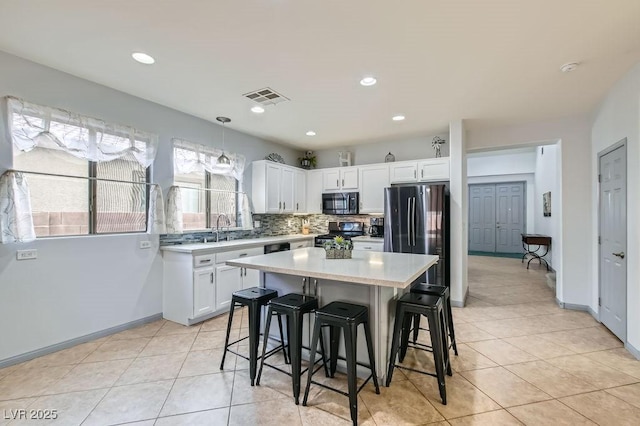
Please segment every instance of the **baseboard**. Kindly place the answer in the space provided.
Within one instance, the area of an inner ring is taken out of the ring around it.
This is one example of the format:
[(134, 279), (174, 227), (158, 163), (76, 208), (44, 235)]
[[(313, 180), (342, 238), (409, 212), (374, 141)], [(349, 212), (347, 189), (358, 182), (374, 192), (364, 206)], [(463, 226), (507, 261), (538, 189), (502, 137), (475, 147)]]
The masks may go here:
[(162, 319), (162, 313), (158, 313), (141, 319), (136, 320), (120, 325), (69, 340), (9, 358), (0, 361), (0, 368), (6, 367), (33, 359), (45, 355), (75, 346), (79, 344), (94, 340), (148, 323)]
[(634, 346), (627, 342), (625, 342), (625, 347), (636, 359), (640, 360), (640, 350), (634, 347)]
[(462, 301), (457, 301), (453, 299), (450, 300), (451, 304), (452, 307), (456, 307), (463, 308), (466, 304), (467, 299), (469, 294), (469, 289), (467, 286), (467, 289)]
[(595, 311), (588, 305), (573, 304), (561, 302), (557, 297), (555, 300), (557, 304), (560, 308), (571, 310), (575, 310), (587, 312), (595, 319), (600, 323), (599, 317), (597, 312)]

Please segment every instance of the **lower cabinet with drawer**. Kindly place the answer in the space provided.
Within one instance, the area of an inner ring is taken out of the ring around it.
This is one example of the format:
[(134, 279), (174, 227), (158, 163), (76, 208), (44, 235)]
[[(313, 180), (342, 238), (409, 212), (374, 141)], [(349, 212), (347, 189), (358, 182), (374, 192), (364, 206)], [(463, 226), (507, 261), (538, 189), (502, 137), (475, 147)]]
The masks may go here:
[(353, 250), (359, 250), (370, 251), (383, 252), (383, 240), (379, 241), (353, 241)]
[(173, 252), (164, 252), (163, 257), (164, 268), (163, 287), (163, 318), (185, 325), (191, 325), (228, 311), (233, 292), (241, 289), (260, 285), (260, 271), (228, 266), (224, 263), (231, 259), (263, 254), (264, 247), (255, 247), (249, 249), (192, 255), (191, 253)]
[(260, 286), (260, 272), (257, 270), (248, 270), (244, 268), (235, 267), (226, 265), (225, 262), (232, 259), (260, 255), (264, 253), (264, 247), (241, 250), (237, 250), (219, 253), (217, 255), (217, 262), (215, 270), (216, 282), (216, 310), (225, 310), (229, 308), (233, 292), (246, 288)]

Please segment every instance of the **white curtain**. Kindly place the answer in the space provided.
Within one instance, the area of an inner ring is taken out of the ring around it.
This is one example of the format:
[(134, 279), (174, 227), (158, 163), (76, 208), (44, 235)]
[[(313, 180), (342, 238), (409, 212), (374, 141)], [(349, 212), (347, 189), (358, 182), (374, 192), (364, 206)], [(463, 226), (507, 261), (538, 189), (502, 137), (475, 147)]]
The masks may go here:
[(166, 234), (178, 234), (183, 233), (184, 228), (183, 224), (182, 209), (182, 200), (180, 188), (176, 186), (169, 187), (167, 198), (166, 217)]
[(28, 242), (36, 239), (35, 231), (31, 212), (30, 195), (26, 179), (22, 173), (14, 172), (7, 172), (0, 177), (0, 240), (3, 244), (19, 242)]
[(239, 200), (237, 201), (241, 204), (238, 207), (240, 218), (239, 216), (238, 224), (241, 228), (246, 230), (253, 229), (253, 224), (251, 210), (250, 202), (249, 198), (246, 193), (240, 193)]
[(224, 152), (220, 149), (211, 147), (179, 139), (173, 138), (174, 156), (174, 172), (177, 174), (187, 174), (196, 171), (207, 171), (213, 174), (231, 176), (242, 184), (246, 158), (242, 155), (230, 153), (225, 151), (225, 155), (230, 159), (231, 167), (220, 167), (217, 162), (217, 158)]
[(158, 135), (140, 131), (131, 127), (107, 123), (101, 120), (80, 115), (60, 109), (33, 104), (16, 98), (8, 97), (8, 116), (9, 130), (16, 154), (29, 151), (37, 147), (41, 147), (61, 150), (79, 158), (97, 162), (114, 160), (130, 154), (145, 168), (152, 164), (156, 155), (158, 143)]
[(166, 234), (164, 207), (162, 192), (160, 185), (154, 184), (150, 186), (149, 197), (149, 203), (147, 227), (147, 234)]

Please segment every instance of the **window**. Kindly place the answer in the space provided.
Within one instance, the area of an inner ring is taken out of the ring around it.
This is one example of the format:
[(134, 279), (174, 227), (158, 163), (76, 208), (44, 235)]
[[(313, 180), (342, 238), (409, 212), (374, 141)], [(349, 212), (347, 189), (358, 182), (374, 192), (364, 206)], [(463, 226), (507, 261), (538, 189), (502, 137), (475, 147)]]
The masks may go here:
[(222, 153), (216, 149), (180, 140), (174, 138), (174, 185), (180, 187), (183, 231), (207, 229), (218, 226), (235, 228), (242, 227), (241, 213), (244, 194), (241, 193), (241, 180), (244, 163), (244, 157), (226, 153), (232, 160), (232, 169), (222, 170), (217, 168), (217, 157)]
[(147, 231), (148, 190), (150, 157), (147, 148), (152, 146), (151, 139), (130, 128), (106, 124), (98, 120), (83, 117), (64, 111), (40, 106), (9, 98), (9, 121), (13, 144), (13, 169), (24, 172), (28, 181), (36, 237), (141, 232)]

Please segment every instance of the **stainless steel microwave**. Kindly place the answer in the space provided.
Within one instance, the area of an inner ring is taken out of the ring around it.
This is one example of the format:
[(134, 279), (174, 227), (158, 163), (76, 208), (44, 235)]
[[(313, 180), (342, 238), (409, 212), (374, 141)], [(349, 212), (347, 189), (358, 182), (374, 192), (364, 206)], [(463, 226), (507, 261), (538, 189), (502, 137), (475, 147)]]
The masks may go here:
[(359, 192), (349, 192), (347, 193), (322, 193), (322, 210), (323, 214), (334, 215), (344, 215), (359, 214)]

